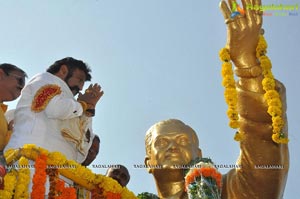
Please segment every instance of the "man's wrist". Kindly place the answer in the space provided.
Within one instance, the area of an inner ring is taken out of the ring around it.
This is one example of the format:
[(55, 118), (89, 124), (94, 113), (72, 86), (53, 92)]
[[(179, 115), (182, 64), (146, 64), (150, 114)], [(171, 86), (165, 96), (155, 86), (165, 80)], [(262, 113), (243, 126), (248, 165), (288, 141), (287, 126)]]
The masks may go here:
[(85, 113), (85, 114), (87, 117), (91, 117), (95, 116), (95, 109), (87, 109)]
[(87, 109), (85, 110), (85, 114), (87, 117), (91, 117), (95, 116), (95, 105), (87, 103)]
[(88, 117), (93, 117), (95, 114), (95, 105), (87, 103), (84, 101), (77, 101), (81, 104), (83, 111), (83, 113)]
[(88, 106), (89, 105), (85, 102), (80, 100), (78, 102), (81, 104), (83, 112), (85, 112), (87, 110)]

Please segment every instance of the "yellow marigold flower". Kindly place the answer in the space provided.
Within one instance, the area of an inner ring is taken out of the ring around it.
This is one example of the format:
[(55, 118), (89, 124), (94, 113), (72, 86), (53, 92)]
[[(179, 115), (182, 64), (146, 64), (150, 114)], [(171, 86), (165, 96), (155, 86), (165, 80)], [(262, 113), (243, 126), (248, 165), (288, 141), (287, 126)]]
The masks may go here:
[(284, 126), (284, 122), (282, 118), (278, 116), (274, 117), (272, 117), (272, 122), (273, 120), (272, 125), (273, 129), (273, 133), (280, 133), (282, 129)]
[(279, 133), (281, 132), (281, 128), (275, 126), (275, 128), (273, 125), (273, 129), (272, 129), (274, 134)]
[(244, 138), (244, 133), (243, 132), (239, 132), (237, 131), (234, 137), (234, 140), (238, 141), (242, 141)]
[(37, 148), (35, 144), (25, 144), (23, 147), (23, 148), (28, 149), (30, 149)]
[(24, 198), (29, 194), (28, 191), (28, 186), (30, 182), (30, 171), (28, 166), (29, 161), (25, 157), (21, 157), (19, 160), (19, 167), (20, 169), (18, 171), (18, 179), (16, 183), (15, 192), (15, 198)]
[(16, 176), (17, 172), (14, 170), (10, 171), (12, 172), (7, 173), (4, 177), (4, 190), (0, 190), (0, 196), (5, 196), (2, 198), (11, 198), (13, 194), (13, 191), (15, 187), (17, 180), (16, 181)]
[(233, 88), (229, 87), (231, 88), (226, 88), (225, 91), (225, 95), (233, 96), (237, 96), (237, 92), (235, 88)]
[(272, 140), (277, 143), (280, 144), (280, 143), (282, 144), (286, 144), (290, 141), (289, 140), (286, 136), (285, 138), (285, 135), (280, 133), (276, 133), (272, 135)]
[(28, 166), (28, 159), (24, 158), (26, 157), (21, 157), (19, 160), (19, 165), (22, 166)]
[(79, 168), (80, 163), (79, 165), (76, 161), (72, 160), (68, 160), (67, 163), (67, 165), (71, 168), (75, 168), (75, 170), (78, 166)]
[(43, 148), (40, 148), (39, 146), (39, 150), (41, 154), (43, 154), (48, 155), (49, 153), (49, 151)]
[(269, 106), (268, 109), (268, 111), (267, 111), (272, 117), (281, 116), (282, 115), (282, 111), (280, 107), (274, 106)]
[(279, 133), (275, 133), (273, 134), (272, 135), (272, 140), (277, 143), (281, 143), (279, 141)]
[(237, 100), (232, 99), (229, 101), (227, 101), (228, 107), (230, 109), (236, 109), (237, 108), (236, 101)]
[(231, 106), (232, 106), (236, 107), (237, 101), (237, 95), (230, 95), (226, 92), (225, 91), (225, 96), (224, 96), (226, 103), (230, 105)]
[(222, 65), (222, 72), (221, 70), (222, 74), (223, 78), (224, 76), (229, 75), (233, 76), (232, 64), (229, 62), (224, 62)]
[(271, 70), (272, 66), (270, 59), (266, 56), (262, 56), (260, 57), (259, 58), (259, 59), (261, 66), (263, 70)]
[(228, 109), (236, 110), (237, 108), (237, 104), (235, 103), (231, 103), (233, 104), (228, 104)]
[(232, 109), (228, 109), (227, 112), (227, 116), (232, 120), (238, 120), (239, 118), (238, 112), (237, 111)]
[(225, 61), (229, 61), (230, 60), (230, 56), (229, 51), (227, 48), (222, 48), (219, 53), (219, 56), (222, 62), (223, 61), (224, 62)]
[(268, 77), (264, 78), (262, 82), (263, 88), (265, 91), (273, 90), (275, 87), (275, 80), (273, 78), (269, 78)]
[(268, 106), (276, 106), (281, 108), (282, 106), (281, 100), (278, 98), (273, 98), (275, 99), (271, 99), (267, 101)]
[(4, 155), (7, 160), (8, 155), (9, 156), (12, 155), (15, 151), (15, 149), (11, 149), (11, 148), (7, 150)]
[(280, 133), (282, 131), (282, 127), (278, 126), (272, 126), (273, 128), (273, 133)]
[(58, 152), (52, 152), (48, 154), (48, 158), (51, 162), (52, 165), (64, 165), (66, 164), (66, 160), (67, 160), (65, 156), (62, 153)]
[(238, 121), (234, 120), (230, 120), (229, 122), (229, 126), (234, 129), (240, 128), (239, 127), (240, 125)]
[(283, 127), (284, 123), (283, 119), (281, 118), (283, 117), (277, 116), (276, 117), (272, 117), (272, 120), (273, 126), (278, 126)]
[(263, 36), (264, 35), (260, 35), (258, 44), (256, 50), (257, 53), (256, 54), (257, 57), (260, 57), (262, 53), (262, 52), (266, 52), (267, 47), (267, 43)]
[(258, 57), (266, 54), (267, 52), (267, 50), (260, 50), (256, 52), (256, 57)]
[(26, 149), (22, 148), (24, 149), (19, 149), (21, 150), (23, 155), (27, 157), (30, 157), (34, 150), (38, 150), (36, 149)]
[(234, 76), (230, 76), (228, 75), (224, 77), (222, 83), (223, 86), (226, 87), (235, 87), (235, 81), (233, 77)]
[(263, 73), (264, 77), (273, 78), (274, 79), (273, 73), (269, 70), (263, 70), (262, 75)]
[(280, 99), (279, 93), (275, 90), (268, 90), (270, 91), (266, 91), (266, 93), (264, 95), (264, 99), (268, 101), (268, 100), (275, 99), (275, 98)]
[[(102, 185), (102, 187), (103, 187), (107, 188), (105, 190), (106, 192), (121, 193), (122, 189), (121, 185), (119, 185), (119, 183), (115, 180), (111, 178), (104, 176), (105, 178), (105, 184)], [(101, 187), (101, 186), (100, 184), (99, 187)]]
[(227, 104), (231, 107), (236, 107), (236, 105), (235, 105), (237, 101), (237, 98), (226, 98), (225, 100)]

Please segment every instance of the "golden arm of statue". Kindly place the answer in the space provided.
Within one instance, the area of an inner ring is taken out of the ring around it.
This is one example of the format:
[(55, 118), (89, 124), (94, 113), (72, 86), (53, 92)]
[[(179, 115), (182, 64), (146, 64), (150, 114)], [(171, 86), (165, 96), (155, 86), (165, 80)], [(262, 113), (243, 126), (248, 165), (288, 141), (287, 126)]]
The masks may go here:
[[(229, 50), (231, 59), (234, 63), (236, 67), (235, 72), (239, 79), (237, 84), (238, 96), (238, 110), (240, 118), (240, 131), (245, 133), (244, 139), (240, 143), (240, 154), (237, 163), (242, 168), (230, 170), (224, 177), (223, 182), (222, 199), (267, 198), (273, 199), (282, 198), (286, 182), (289, 164), (288, 146), (285, 144), (277, 144), (272, 141), (272, 121), (267, 112), (267, 106), (263, 97), (262, 81), (263, 77), (261, 73), (260, 63), (256, 57), (256, 48), (258, 41), (262, 23), (262, 13), (254, 10), (245, 10), (244, 15), (239, 15), (233, 18), (231, 17), (232, 9), (236, 3), (232, 0), (228, 0), (228, 4), (224, 1), (220, 2), (220, 7), (225, 19), (227, 26), (227, 42), (226, 46)], [(282, 117), (286, 120), (285, 88), (280, 82), (276, 81), (276, 88), (281, 96), (283, 107)], [(261, 0), (242, 0), (244, 10), (249, 5), (261, 5)], [(287, 131), (287, 121), (283, 130)]]

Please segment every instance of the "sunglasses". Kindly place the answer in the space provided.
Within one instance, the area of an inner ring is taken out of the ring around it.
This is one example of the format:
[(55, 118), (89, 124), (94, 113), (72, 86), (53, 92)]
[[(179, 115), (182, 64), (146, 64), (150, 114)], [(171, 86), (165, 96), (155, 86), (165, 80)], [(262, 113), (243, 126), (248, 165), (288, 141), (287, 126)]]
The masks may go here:
[(12, 73), (9, 73), (6, 75), (14, 77), (18, 82), (19, 87), (20, 86), (24, 86), (25, 84), (25, 77), (23, 76)]

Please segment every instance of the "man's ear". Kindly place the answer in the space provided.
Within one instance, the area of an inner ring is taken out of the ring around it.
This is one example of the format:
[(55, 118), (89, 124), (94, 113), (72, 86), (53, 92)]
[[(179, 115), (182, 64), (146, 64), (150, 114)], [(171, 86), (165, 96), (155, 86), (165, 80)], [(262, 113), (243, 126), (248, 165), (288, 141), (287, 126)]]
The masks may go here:
[(67, 65), (62, 65), (60, 69), (61, 73), (65, 76), (67, 76), (69, 71)]
[(0, 78), (1, 80), (3, 76), (6, 75), (6, 74), (3, 69), (0, 69)]
[(147, 166), (147, 169), (148, 173), (152, 173), (152, 170), (150, 166), (147, 165), (150, 165), (150, 158), (147, 156), (146, 155), (144, 162), (145, 166)]
[(59, 77), (64, 80), (67, 76), (69, 71), (67, 66), (63, 64), (63, 66), (62, 64), (59, 70), (55, 75)]

